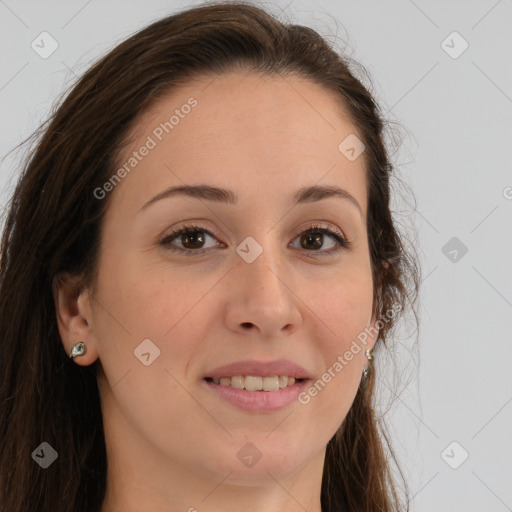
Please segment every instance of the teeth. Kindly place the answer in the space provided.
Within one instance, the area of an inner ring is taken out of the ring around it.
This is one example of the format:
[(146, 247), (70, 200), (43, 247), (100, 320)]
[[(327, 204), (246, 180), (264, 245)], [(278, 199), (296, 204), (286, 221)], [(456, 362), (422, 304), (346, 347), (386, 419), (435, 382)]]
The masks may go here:
[(253, 391), (262, 390), (263, 388), (263, 380), (265, 380), (261, 377), (251, 376), (246, 376), (244, 386), (246, 390)]
[(216, 378), (212, 379), (214, 383), (219, 384), (222, 386), (230, 386), (239, 389), (245, 389), (251, 391), (256, 391), (260, 390), (267, 391), (275, 391), (282, 388), (293, 385), (295, 382), (295, 378), (286, 376), (274, 376), (270, 377), (252, 376), (234, 376), (230, 378), (228, 377)]

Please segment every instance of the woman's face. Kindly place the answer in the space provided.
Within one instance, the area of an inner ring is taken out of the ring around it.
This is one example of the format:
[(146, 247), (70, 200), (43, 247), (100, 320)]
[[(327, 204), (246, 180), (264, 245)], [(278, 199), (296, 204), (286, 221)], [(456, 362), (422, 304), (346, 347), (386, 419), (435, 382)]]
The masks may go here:
[[(89, 348), (87, 355), (75, 359), (76, 364), (91, 364), (97, 355), (101, 363), (99, 376), (107, 444), (111, 456), (156, 472), (164, 466), (173, 471), (249, 484), (288, 477), (311, 464), (317, 469), (323, 464), (325, 446), (349, 412), (366, 365), (365, 349), (373, 347), (375, 336), (354, 350), (356, 337), (371, 325), (373, 290), (366, 225), (367, 200), (364, 161), (355, 140), (356, 129), (331, 95), (319, 86), (296, 77), (264, 77), (253, 74), (233, 73), (198, 79), (158, 100), (135, 124), (130, 141), (118, 158), (121, 180), (110, 192), (108, 183), (97, 195), (113, 194), (103, 227), (97, 290), (93, 294), (84, 294), (86, 325), (82, 338)], [(278, 391), (242, 390), (236, 386), (265, 384), (268, 389), (288, 382), (271, 376), (294, 376), (293, 367), (272, 366), (279, 359), (302, 367), (308, 380)], [(211, 188), (173, 194), (154, 199), (172, 187), (199, 187)], [(315, 190), (303, 192), (311, 187), (337, 187), (345, 191), (338, 195)], [(232, 379), (216, 384), (212, 379), (239, 375), (269, 378), (265, 379)], [(251, 366), (215, 371), (220, 367), (250, 360), (257, 366)], [(170, 233), (194, 225), (192, 232), (170, 237)], [(351, 244), (338, 250), (338, 236)], [(316, 393), (307, 390), (318, 381)], [(152, 465), (144, 466), (146, 458), (151, 458)]]

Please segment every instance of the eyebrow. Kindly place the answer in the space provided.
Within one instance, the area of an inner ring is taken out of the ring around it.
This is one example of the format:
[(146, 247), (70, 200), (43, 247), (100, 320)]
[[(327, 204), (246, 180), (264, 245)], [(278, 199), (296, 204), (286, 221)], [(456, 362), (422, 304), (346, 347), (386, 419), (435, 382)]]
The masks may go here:
[[(169, 187), (152, 198), (143, 205), (137, 213), (141, 212), (154, 203), (161, 200), (177, 196), (183, 196), (228, 204), (236, 204), (238, 201), (238, 197), (233, 191), (226, 189), (208, 185), (183, 185)], [(364, 219), (364, 215), (361, 207), (355, 197), (346, 190), (335, 186), (321, 186), (315, 185), (297, 190), (293, 198), (293, 205), (296, 205), (315, 202), (334, 197), (346, 200), (355, 206), (358, 210), (362, 219)]]

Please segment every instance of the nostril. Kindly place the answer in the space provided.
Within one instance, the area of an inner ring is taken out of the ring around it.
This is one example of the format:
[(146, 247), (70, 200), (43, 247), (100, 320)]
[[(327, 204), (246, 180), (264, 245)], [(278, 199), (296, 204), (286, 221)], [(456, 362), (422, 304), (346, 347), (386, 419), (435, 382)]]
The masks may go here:
[(241, 324), (244, 328), (251, 328), (253, 324), (249, 322), (245, 322)]

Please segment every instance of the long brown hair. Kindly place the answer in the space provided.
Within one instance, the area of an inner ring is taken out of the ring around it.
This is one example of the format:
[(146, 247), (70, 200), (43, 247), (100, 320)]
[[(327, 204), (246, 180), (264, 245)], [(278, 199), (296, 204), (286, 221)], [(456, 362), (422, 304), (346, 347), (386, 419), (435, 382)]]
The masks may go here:
[[(117, 46), (94, 65), (77, 82), (46, 123), (34, 135), (39, 141), (25, 162), (8, 208), (2, 239), (0, 267), (0, 370), (2, 374), (0, 393), (0, 509), (10, 512), (98, 512), (105, 494), (107, 463), (100, 398), (96, 378), (96, 364), (84, 367), (72, 363), (64, 351), (58, 331), (52, 285), (54, 277), (65, 271), (83, 278), (83, 287), (95, 285), (102, 219), (109, 205), (109, 197), (98, 201), (92, 192), (110, 179), (129, 130), (143, 110), (174, 87), (202, 74), (247, 69), (266, 74), (299, 75), (335, 93), (342, 106), (348, 110), (363, 139), (368, 191), (367, 227), (374, 286), (374, 312), (377, 319), (398, 305), (402, 312), (383, 323), (376, 346), (386, 345), (386, 338), (404, 311), (414, 305), (419, 287), (419, 265), (395, 228), (390, 208), (390, 180), (394, 170), (387, 153), (383, 117), (370, 92), (355, 75), (355, 63), (339, 53), (315, 31), (303, 26), (284, 23), (267, 12), (249, 3), (208, 3), (158, 20)], [(321, 502), (323, 511), (388, 512), (409, 509), (406, 481), (403, 504), (389, 462), (396, 459), (384, 427), (373, 409), (375, 371), (362, 381), (348, 415), (328, 445), (322, 481)], [(45, 441), (58, 453), (58, 460), (44, 470), (30, 456)]]

